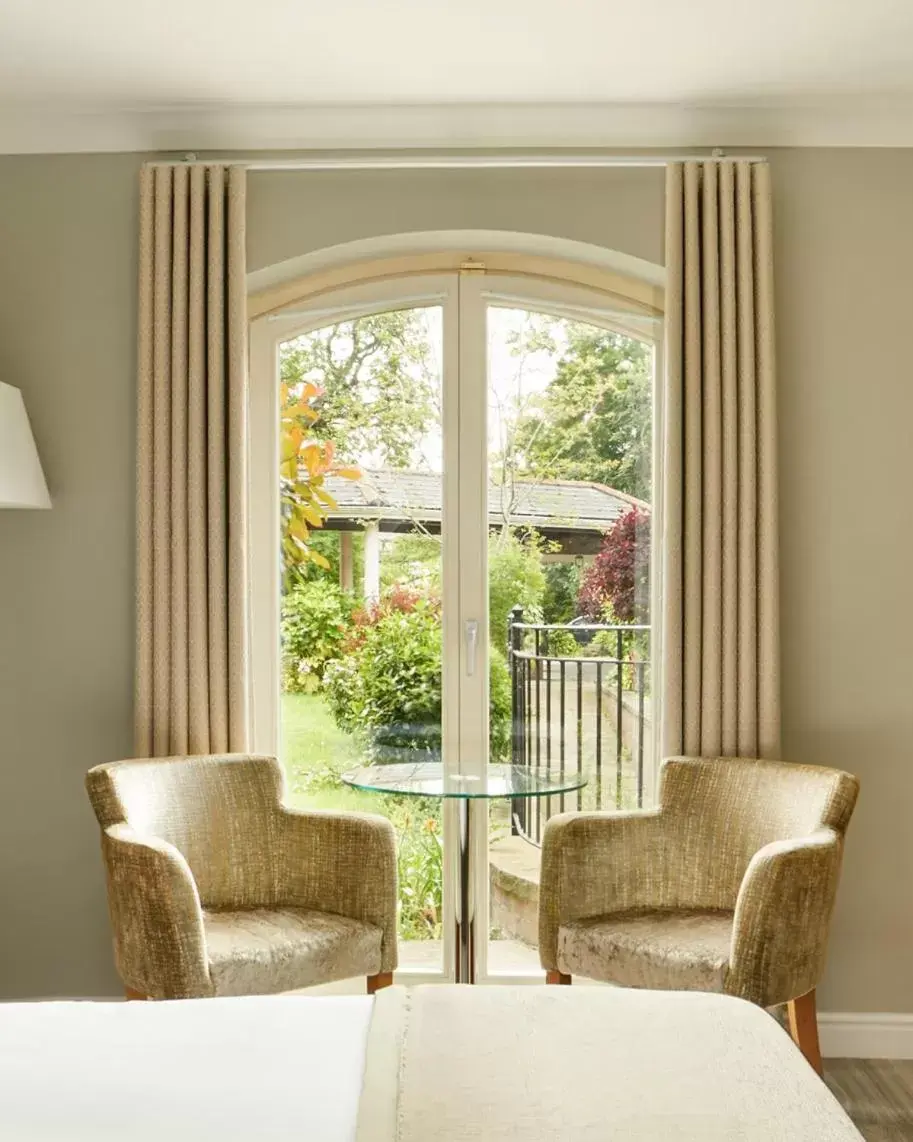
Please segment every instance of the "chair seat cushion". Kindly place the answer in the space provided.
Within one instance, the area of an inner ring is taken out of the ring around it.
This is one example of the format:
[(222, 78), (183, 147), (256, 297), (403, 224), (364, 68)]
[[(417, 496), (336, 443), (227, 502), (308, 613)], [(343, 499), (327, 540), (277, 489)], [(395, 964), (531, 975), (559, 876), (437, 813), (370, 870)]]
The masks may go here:
[(216, 996), (271, 994), (356, 976), (377, 974), (380, 970), (382, 931), (376, 926), (338, 915), (309, 910), (286, 908), (248, 911), (205, 911), (203, 917), (211, 977)]
[(562, 925), (558, 934), (558, 969), (565, 973), (638, 988), (723, 992), (728, 968), (734, 913), (727, 911), (674, 911), (644, 910), (599, 916)]

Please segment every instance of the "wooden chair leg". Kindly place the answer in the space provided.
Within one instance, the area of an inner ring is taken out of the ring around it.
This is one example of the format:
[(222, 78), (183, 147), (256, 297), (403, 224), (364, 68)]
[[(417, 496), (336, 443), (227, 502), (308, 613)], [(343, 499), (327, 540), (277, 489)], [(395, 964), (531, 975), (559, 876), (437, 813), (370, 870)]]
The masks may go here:
[(821, 1076), (823, 1072), (819, 1041), (816, 1008), (816, 995), (814, 990), (788, 1003), (788, 1018), (791, 1037), (813, 1068)]
[(145, 1001), (149, 998), (144, 994), (128, 987), (129, 988), (125, 988), (125, 998), (129, 1001)]
[(572, 976), (556, 970), (548, 970), (546, 973), (546, 985), (571, 985), (572, 981)]
[(367, 977), (367, 993), (371, 995), (375, 994), (380, 989), (392, 986), (393, 982), (393, 972), (382, 972)]

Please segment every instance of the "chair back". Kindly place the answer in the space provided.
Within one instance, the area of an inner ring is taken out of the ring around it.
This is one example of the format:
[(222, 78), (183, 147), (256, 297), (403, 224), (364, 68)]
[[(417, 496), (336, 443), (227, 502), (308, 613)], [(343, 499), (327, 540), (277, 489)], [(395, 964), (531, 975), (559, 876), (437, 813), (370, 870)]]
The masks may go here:
[(733, 909), (742, 880), (754, 854), (772, 841), (798, 839), (823, 830), (832, 830), (843, 838), (858, 795), (858, 780), (851, 774), (834, 769), (758, 759), (677, 757), (667, 760), (662, 771), (660, 802), (669, 822), (668, 883), (671, 896), (668, 907)]
[(275, 757), (246, 755), (219, 755), (125, 760), (97, 766), (87, 774), (87, 790), (101, 828), (123, 822), (142, 835), (159, 837), (174, 845), (186, 859), (193, 874), (204, 908), (250, 908), (274, 904), (278, 816), (276, 809), (282, 797), (283, 774)]

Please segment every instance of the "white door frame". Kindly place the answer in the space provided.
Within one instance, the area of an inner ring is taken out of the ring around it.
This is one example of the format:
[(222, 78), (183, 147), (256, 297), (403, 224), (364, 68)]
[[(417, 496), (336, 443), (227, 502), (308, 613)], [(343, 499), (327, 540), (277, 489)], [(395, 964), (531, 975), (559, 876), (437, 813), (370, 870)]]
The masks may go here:
[[(460, 558), (458, 529), (445, 521), (457, 520), (459, 497), (459, 279), (454, 273), (377, 281), (351, 286), (288, 307), (289, 312), (261, 315), (250, 322), (250, 539), (252, 724), (253, 750), (279, 757), (281, 678), (280, 618), (281, 602), (278, 385), (280, 344), (333, 323), (365, 315), (421, 306), (441, 306), (443, 318), (442, 399), (443, 488), (442, 501), (442, 752), (446, 764), (460, 757), (460, 683), (459, 578)], [(452, 862), (458, 825), (452, 807), (444, 803), (442, 815), (445, 856)], [(452, 929), (455, 906), (453, 867), (444, 877), (442, 921), (445, 932)], [(444, 940), (443, 979), (453, 978), (454, 948)], [(399, 972), (413, 982), (441, 980), (441, 972)]]
[[(443, 399), (458, 386), (448, 378), (457, 376), (459, 367), (457, 282), (454, 275), (431, 275), (417, 279), (374, 282), (347, 288), (294, 307), (294, 313), (265, 314), (251, 321), (249, 343), (250, 375), (250, 511), (253, 749), (277, 756), (280, 700), (280, 510), (278, 478), (279, 436), (277, 402), (280, 344), (337, 321), (404, 308), (441, 305), (444, 317)], [(445, 473), (457, 467), (458, 440), (456, 430), (443, 439)], [(455, 504), (456, 479), (451, 489), (444, 488), (444, 508)], [(445, 582), (445, 611), (448, 600), (456, 611), (457, 596), (453, 588), (449, 597)], [(458, 419), (448, 405), (444, 410), (445, 422)], [(447, 537), (442, 532), (446, 559), (457, 552), (446, 552)]]
[[(661, 593), (660, 572), (661, 507), (656, 492), (661, 486), (661, 420), (662, 318), (624, 305), (594, 289), (545, 278), (485, 273), (474, 269), (460, 273), (460, 382), (461, 436), (465, 440), (460, 456), (461, 503), (459, 527), (463, 575), (461, 583), (462, 621), (479, 619), (479, 642), (486, 660), (467, 687), (465, 663), (461, 663), (464, 767), (467, 772), (478, 771), (478, 758), (487, 758), (489, 708), (488, 703), (488, 574), (487, 570), (488, 404), (488, 357), (487, 308), (494, 307), (526, 309), (584, 322), (654, 345), (653, 486), (651, 541), (651, 615), (659, 617)], [(488, 971), (489, 888), (487, 802), (473, 803), (474, 868), (475, 961), (477, 982), (526, 982), (540, 978)], [(653, 731), (653, 756), (644, 762), (644, 803), (654, 802), (658, 773), (658, 733)], [(654, 619), (651, 632), (651, 659), (656, 660), (658, 622)], [(654, 696), (654, 727), (659, 727), (661, 695)]]
[[(487, 307), (524, 308), (582, 321), (654, 343), (654, 377), (661, 377), (662, 319), (636, 302), (628, 308), (616, 293), (533, 274), (489, 274), (477, 262), (472, 268), (439, 273), (402, 274), (325, 291), (276, 312), (262, 313), (250, 321), (250, 550), (253, 747), (257, 752), (279, 754), (280, 664), (280, 580), (278, 378), (279, 344), (337, 321), (410, 307), (440, 305), (443, 312), (443, 505), (442, 537), (443, 627), (443, 752), (445, 763), (479, 775), (488, 753), (488, 602)], [(489, 904), (487, 802), (473, 803), (475, 958), (478, 982), (532, 982), (539, 976), (490, 976), (487, 967)], [(654, 419), (652, 615), (659, 616), (660, 584), (662, 385), (654, 383)], [(448, 872), (444, 879), (444, 932), (450, 933), (455, 906), (453, 862), (457, 859), (455, 812), (445, 801), (443, 820)], [(453, 947), (444, 939), (444, 973), (399, 972), (411, 982), (453, 978)], [(653, 800), (658, 769), (658, 734), (653, 734), (654, 756), (645, 767), (645, 801)], [(470, 675), (465, 622), (477, 622), (475, 669)], [(651, 657), (659, 661), (659, 624), (654, 618)], [(659, 703), (654, 701), (654, 725), (660, 725)]]

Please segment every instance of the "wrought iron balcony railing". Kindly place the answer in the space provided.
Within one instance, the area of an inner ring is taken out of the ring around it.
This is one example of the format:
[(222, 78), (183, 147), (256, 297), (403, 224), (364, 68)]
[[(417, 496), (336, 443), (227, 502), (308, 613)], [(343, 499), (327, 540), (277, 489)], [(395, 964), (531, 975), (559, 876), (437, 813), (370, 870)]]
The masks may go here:
[(512, 831), (538, 844), (549, 815), (567, 810), (639, 808), (644, 804), (644, 760), (651, 755), (652, 729), (650, 629), (649, 625), (571, 624), (524, 623), (522, 608), (514, 607), (508, 622), (508, 660), (511, 678), (512, 720), (511, 763), (554, 768), (561, 772), (584, 771), (589, 779), (587, 787), (576, 794), (546, 799), (516, 800), (512, 806)]

